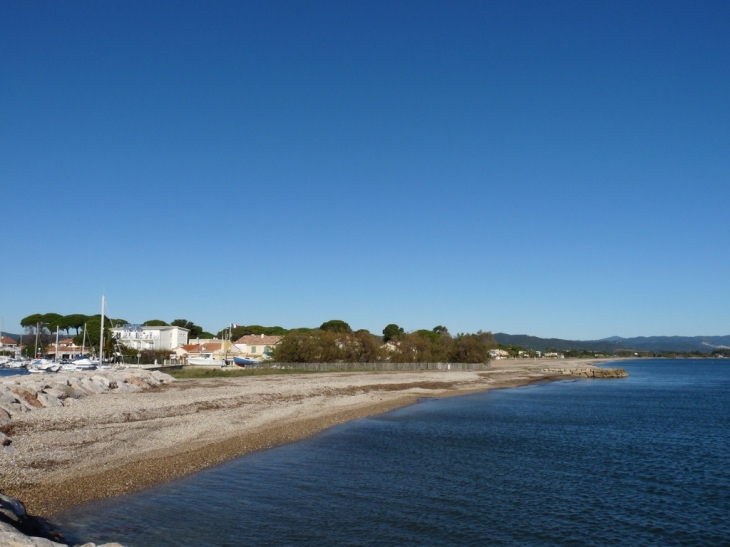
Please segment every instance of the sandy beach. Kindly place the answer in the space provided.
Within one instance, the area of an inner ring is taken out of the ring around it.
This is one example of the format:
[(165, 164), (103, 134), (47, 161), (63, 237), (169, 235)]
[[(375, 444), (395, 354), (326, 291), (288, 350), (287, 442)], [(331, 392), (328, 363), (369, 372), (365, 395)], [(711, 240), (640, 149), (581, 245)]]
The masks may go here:
[(369, 372), (252, 376), (235, 378), (175, 381), (136, 393), (104, 393), (77, 400), (67, 406), (41, 408), (14, 416), (3, 429), (12, 441), (12, 450), (0, 450), (0, 492), (22, 500), (31, 514), (47, 516), (84, 502), (139, 490), (205, 469), (245, 454), (300, 440), (334, 425), (411, 404), (424, 397), (444, 397), (566, 378), (591, 366), (592, 360), (554, 361), (494, 361), (488, 371)]

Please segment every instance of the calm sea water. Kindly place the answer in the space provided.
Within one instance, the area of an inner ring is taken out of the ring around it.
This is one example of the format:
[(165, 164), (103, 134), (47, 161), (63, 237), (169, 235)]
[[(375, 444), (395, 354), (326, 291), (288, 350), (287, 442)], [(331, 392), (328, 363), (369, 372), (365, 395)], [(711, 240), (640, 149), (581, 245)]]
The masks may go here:
[(308, 440), (248, 456), (185, 479), (133, 495), (84, 506), (58, 516), (55, 521), (74, 541), (118, 541), (129, 547), (278, 545), (317, 546), (393, 545), (508, 546), (730, 546), (730, 360), (641, 360), (621, 364), (631, 373), (629, 379), (560, 382), (439, 400), (429, 400), (391, 413), (338, 426)]
[(6, 377), (16, 375), (23, 375), (28, 374), (26, 370), (24, 369), (18, 369), (0, 368), (0, 377)]

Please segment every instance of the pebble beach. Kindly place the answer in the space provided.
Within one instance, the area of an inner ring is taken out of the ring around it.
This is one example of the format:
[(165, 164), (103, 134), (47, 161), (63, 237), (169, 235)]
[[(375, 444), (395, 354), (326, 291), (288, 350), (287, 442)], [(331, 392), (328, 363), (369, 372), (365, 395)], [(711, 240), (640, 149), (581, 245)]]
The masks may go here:
[(176, 380), (165, 373), (135, 370), (57, 375), (4, 377), (0, 382), (0, 493), (23, 501), (29, 514), (47, 516), (85, 502), (135, 491), (206, 469), (245, 454), (300, 440), (339, 423), (384, 412), (410, 404), (424, 397), (444, 397), (566, 378), (607, 378), (624, 376), (622, 369), (600, 368), (586, 360), (554, 361), (495, 361), (487, 371), (360, 372), (248, 376), (232, 378)]

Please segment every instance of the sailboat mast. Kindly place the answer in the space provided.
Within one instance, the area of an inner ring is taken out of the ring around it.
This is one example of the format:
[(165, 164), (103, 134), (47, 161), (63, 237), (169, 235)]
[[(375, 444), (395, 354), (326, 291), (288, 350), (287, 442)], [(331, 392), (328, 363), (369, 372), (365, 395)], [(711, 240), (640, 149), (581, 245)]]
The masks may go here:
[(59, 326), (57, 326), (56, 337), (55, 345), (54, 362), (58, 362), (58, 354), (59, 334)]
[(105, 303), (105, 295), (102, 295), (101, 316), (101, 324), (100, 339), (99, 362), (100, 367), (103, 363), (103, 354), (104, 332), (104, 325)]

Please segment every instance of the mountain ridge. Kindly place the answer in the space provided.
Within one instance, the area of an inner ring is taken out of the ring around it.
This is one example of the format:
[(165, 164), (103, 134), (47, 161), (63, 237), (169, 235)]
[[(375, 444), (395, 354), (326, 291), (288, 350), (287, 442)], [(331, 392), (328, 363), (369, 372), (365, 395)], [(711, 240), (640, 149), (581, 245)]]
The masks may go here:
[(544, 338), (528, 335), (513, 335), (505, 333), (495, 333), (494, 338), (499, 344), (519, 346), (527, 349), (543, 351), (548, 349), (562, 351), (574, 350), (619, 352), (624, 351), (693, 352), (711, 353), (716, 350), (730, 349), (730, 335), (712, 336), (652, 336), (626, 337), (614, 336), (597, 340), (573, 340), (554, 338)]

